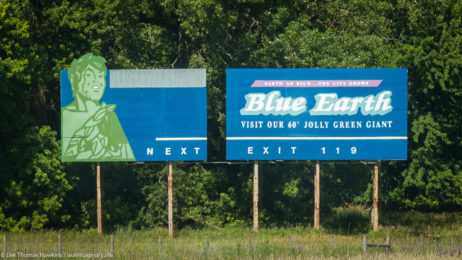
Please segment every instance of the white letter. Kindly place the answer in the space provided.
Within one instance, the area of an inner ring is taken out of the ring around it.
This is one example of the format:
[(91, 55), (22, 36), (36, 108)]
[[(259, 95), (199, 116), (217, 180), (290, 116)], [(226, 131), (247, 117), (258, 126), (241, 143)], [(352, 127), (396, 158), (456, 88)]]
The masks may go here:
[(171, 148), (169, 147), (168, 146), (165, 150), (165, 155), (171, 155)]
[(147, 148), (147, 155), (153, 155), (154, 151), (153, 152), (153, 148)]
[[(377, 95), (377, 99), (375, 109), (375, 111), (381, 111), (376, 113), (380, 114), (378, 115), (383, 115), (391, 111), (392, 110), (392, 106), (390, 106), (391, 102), (391, 100), (390, 96), (392, 95), (391, 91), (382, 91)], [(382, 109), (381, 107), (382, 105)]]
[(265, 111), (269, 113), (270, 112), (273, 110), (274, 110), (275, 107), (272, 106), (273, 99), (275, 98), (277, 99), (279, 97), (280, 93), (279, 91), (273, 91), (268, 94), (267, 95), (267, 99), (265, 109)]
[(361, 111), (363, 115), (367, 115), (370, 114), (369, 111), (373, 110), (372, 103), (373, 105), (374, 101), (375, 101), (374, 96), (370, 95), (365, 98), (368, 98), (364, 101), (365, 105), (362, 106), (362, 111)]
[(306, 111), (306, 106), (307, 100), (303, 97), (297, 97), (293, 102), (292, 107), (292, 111), (289, 113), (292, 115), (298, 115), (303, 112)]
[(248, 154), (253, 154), (253, 147), (248, 147)]
[(185, 147), (181, 147), (181, 155), (186, 155), (187, 154), (186, 151), (187, 148)]
[(351, 106), (349, 112), (346, 114), (351, 115), (356, 114), (359, 108), (359, 103), (360, 105), (361, 101), (362, 103), (364, 98), (362, 97), (355, 97), (350, 100), (351, 102)]
[(194, 147), (194, 148), (196, 152), (196, 154), (197, 156), (200, 149), (199, 147)]
[(348, 104), (350, 100), (351, 99), (347, 97), (343, 97), (343, 98), (338, 99), (334, 106), (334, 114), (338, 114), (342, 115), (349, 109)]
[(315, 94), (316, 103), (315, 108), (311, 109), (310, 111), (310, 115), (328, 115), (332, 114), (332, 110), (333, 104), (331, 104), (337, 100), (337, 94), (335, 93), (321, 93), (316, 95)]
[(265, 94), (259, 93), (250, 93), (245, 96), (246, 102), (247, 100), (246, 105), (243, 109), (240, 110), (240, 114), (243, 115), (258, 115), (262, 109), (263, 109), (264, 105)]

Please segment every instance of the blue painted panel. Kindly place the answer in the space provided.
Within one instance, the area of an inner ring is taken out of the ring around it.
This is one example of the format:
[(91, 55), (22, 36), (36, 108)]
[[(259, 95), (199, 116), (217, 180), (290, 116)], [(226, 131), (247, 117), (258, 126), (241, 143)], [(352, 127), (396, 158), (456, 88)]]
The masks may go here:
[(227, 69), (227, 160), (298, 160), (311, 159), (316, 160), (407, 159), (407, 69)]
[[(207, 160), (207, 116), (206, 87), (155, 87), (151, 88), (147, 87), (138, 88), (131, 86), (111, 88), (110, 75), (109, 69), (106, 78), (106, 88), (100, 103), (112, 104), (116, 105), (115, 112), (133, 152), (136, 161), (190, 161)], [(62, 70), (61, 75), (61, 107), (65, 107), (74, 101), (66, 70)], [(90, 160), (71, 160), (74, 161), (98, 161), (98, 159)], [(63, 138), (71, 138), (64, 135)], [(205, 70), (203, 75), (205, 79)]]

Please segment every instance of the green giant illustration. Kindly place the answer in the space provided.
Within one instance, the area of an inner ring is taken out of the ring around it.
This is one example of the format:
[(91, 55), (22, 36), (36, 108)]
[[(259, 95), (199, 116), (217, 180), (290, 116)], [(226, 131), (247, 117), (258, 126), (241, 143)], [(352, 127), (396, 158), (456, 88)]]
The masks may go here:
[(74, 101), (62, 108), (61, 114), (62, 124), (62, 157), (63, 161), (134, 161), (135, 159), (133, 152), (115, 112), (116, 105), (110, 104), (100, 103), (106, 87), (106, 81), (107, 69), (105, 65), (106, 61), (103, 57), (89, 53), (79, 58), (74, 60), (68, 70), (68, 77), (71, 85)]

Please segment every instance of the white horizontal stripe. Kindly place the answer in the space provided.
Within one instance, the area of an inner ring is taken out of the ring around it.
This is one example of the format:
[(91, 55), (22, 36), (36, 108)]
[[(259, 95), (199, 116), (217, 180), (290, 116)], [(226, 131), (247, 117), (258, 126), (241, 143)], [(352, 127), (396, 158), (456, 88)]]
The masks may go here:
[(227, 137), (226, 140), (406, 140), (409, 138), (405, 136), (384, 136), (382, 137)]
[(156, 138), (156, 141), (205, 141), (208, 139), (205, 137), (170, 137), (166, 138)]

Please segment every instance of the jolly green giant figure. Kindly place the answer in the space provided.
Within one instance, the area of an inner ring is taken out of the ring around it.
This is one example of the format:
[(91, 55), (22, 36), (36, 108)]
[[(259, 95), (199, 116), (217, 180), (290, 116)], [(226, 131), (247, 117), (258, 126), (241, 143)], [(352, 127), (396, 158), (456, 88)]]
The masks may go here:
[(62, 151), (63, 161), (131, 161), (135, 160), (132, 150), (114, 110), (116, 106), (103, 103), (99, 104), (106, 87), (106, 77), (107, 69), (105, 65), (106, 60), (102, 57), (89, 53), (73, 61), (68, 71), (68, 76), (72, 89), (74, 101), (68, 105), (62, 108)]

